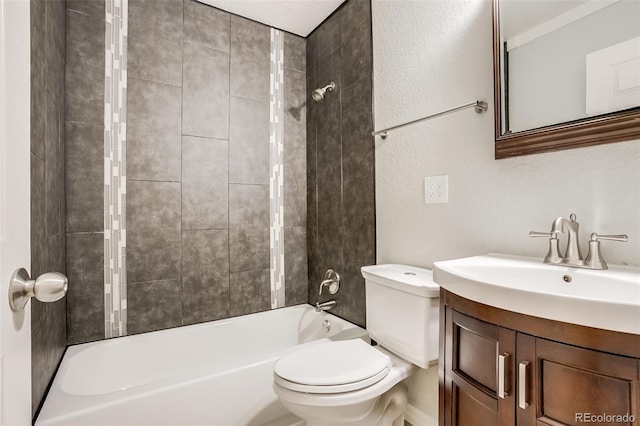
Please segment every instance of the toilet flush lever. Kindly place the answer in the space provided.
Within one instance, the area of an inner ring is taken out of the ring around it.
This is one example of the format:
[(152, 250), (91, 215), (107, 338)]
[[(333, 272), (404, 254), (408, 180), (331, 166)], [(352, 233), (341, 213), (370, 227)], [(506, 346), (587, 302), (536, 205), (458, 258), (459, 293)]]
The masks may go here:
[(40, 275), (37, 279), (32, 280), (27, 272), (23, 267), (15, 271), (11, 278), (9, 286), (9, 303), (12, 311), (17, 312), (21, 311), (26, 305), (29, 299), (33, 297), (42, 302), (54, 302), (65, 296), (68, 286), (68, 281), (66, 276), (60, 273), (55, 272), (51, 272)]

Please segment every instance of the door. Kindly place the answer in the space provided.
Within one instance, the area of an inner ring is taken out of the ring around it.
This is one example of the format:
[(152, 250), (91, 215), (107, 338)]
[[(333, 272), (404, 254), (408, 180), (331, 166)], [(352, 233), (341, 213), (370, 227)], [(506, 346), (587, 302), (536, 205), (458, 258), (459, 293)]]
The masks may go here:
[(515, 332), (462, 314), (447, 307), (445, 312), (446, 320), (446, 334), (451, 337), (445, 339), (445, 405), (444, 410), (447, 414), (444, 420), (445, 426), (511, 426), (515, 423), (514, 402), (514, 378)]
[(518, 425), (581, 425), (586, 423), (597, 424), (638, 425), (638, 363), (636, 359), (568, 345), (518, 333), (518, 388), (523, 388), (522, 398), (518, 397)]
[(0, 0), (0, 384), (0, 425), (5, 426), (19, 426), (31, 424), (31, 329), (30, 302), (19, 314), (11, 311), (8, 300), (8, 287), (11, 274), (18, 268), (30, 266), (30, 1)]

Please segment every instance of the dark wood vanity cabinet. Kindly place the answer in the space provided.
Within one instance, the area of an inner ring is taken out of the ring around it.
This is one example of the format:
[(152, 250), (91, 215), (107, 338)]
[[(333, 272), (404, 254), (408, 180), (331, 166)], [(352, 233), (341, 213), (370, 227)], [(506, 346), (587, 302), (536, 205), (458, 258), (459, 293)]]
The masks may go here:
[(597, 329), (552, 321), (502, 310), (465, 299), (442, 289), (441, 293), (440, 384), (440, 409), (439, 422), (441, 426), (544, 425), (639, 425), (640, 336)]

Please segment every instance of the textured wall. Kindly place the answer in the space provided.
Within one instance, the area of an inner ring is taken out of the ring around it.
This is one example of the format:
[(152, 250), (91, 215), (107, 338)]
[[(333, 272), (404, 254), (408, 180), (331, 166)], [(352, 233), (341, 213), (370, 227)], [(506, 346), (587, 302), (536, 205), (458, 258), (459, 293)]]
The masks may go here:
[[(376, 144), (377, 263), (394, 262), (431, 268), (434, 261), (495, 252), (543, 257), (549, 244), (543, 239), (532, 240), (527, 236), (530, 230), (548, 231), (554, 217), (576, 213), (581, 224), (582, 245), (586, 245), (589, 232), (628, 233), (629, 243), (604, 243), (603, 256), (611, 263), (640, 264), (640, 155), (640, 141), (634, 141), (494, 161), (493, 94), (491, 1), (450, 2), (373, 1), (375, 115), (377, 127), (392, 125), (478, 99), (487, 99), (490, 111), (482, 115), (467, 110), (399, 130)], [(449, 174), (449, 204), (423, 204), (423, 177)], [(418, 385), (410, 393), (412, 403), (428, 408), (429, 404), (419, 399), (437, 394), (437, 383), (429, 380), (425, 374), (417, 374)]]
[[(269, 162), (269, 102), (270, 28), (190, 0), (145, 1), (129, 0), (127, 147), (127, 298), (129, 334), (206, 321), (270, 309)], [(95, 133), (80, 136), (68, 157), (80, 160), (68, 180), (77, 187), (67, 200), (79, 213), (71, 223), (78, 249), (68, 256), (74, 275), (69, 342), (74, 343), (104, 338), (102, 225), (102, 162), (81, 162), (81, 156), (91, 158), (94, 141), (102, 156), (102, 124), (94, 126)], [(306, 210), (305, 39), (286, 34), (284, 55), (285, 65), (285, 257), (287, 305), (306, 302)], [(86, 49), (85, 77), (76, 74), (77, 103), (86, 102), (96, 88), (102, 91), (103, 81), (94, 80), (89, 65), (103, 57), (104, 23), (89, 23), (93, 12), (104, 15), (104, 8), (86, 0), (79, 5), (89, 9), (76, 19), (83, 24), (69, 28), (68, 38), (84, 47), (95, 41), (93, 49)]]
[[(350, 0), (307, 38), (307, 92), (334, 81), (338, 87), (321, 103), (313, 103), (309, 97), (307, 129), (308, 227), (309, 269), (309, 302), (313, 304), (318, 300), (318, 288), (327, 268), (334, 268), (341, 276), (341, 289), (335, 297), (339, 304), (331, 312), (363, 326), (365, 322), (364, 282), (359, 267), (375, 263), (374, 157), (372, 132), (372, 74), (371, 13), (369, 0)], [(332, 298), (325, 294), (321, 301)]]
[(104, 99), (105, 51), (105, 2), (100, 0), (68, 0), (67, 4), (66, 51), (66, 81), (65, 92), (66, 114), (66, 151), (65, 155), (66, 169), (66, 201), (67, 215), (66, 228), (67, 268), (69, 283), (67, 314), (68, 343), (73, 344), (104, 338), (104, 199), (103, 195), (104, 181)]
[[(488, 99), (490, 107), (486, 114), (480, 115), (468, 110), (407, 128), (376, 142), (377, 159), (376, 178), (378, 262), (400, 262), (430, 267), (434, 261), (490, 252), (497, 252), (543, 257), (548, 243), (542, 239), (531, 240), (528, 236), (529, 230), (547, 231), (555, 217), (575, 212), (581, 225), (582, 243), (586, 253), (587, 236), (594, 231), (601, 233), (628, 233), (630, 243), (605, 243), (602, 254), (609, 263), (640, 264), (640, 185), (640, 142), (634, 141), (494, 161), (491, 7), (483, 2), (405, 2), (390, 6), (377, 1), (374, 7), (375, 109), (378, 126), (391, 125), (477, 99)], [(423, 177), (449, 174), (449, 204), (428, 204), (423, 202)], [(460, 18), (453, 24), (444, 18), (456, 15)], [(417, 22), (434, 23), (424, 28), (416, 28)]]
[[(45, 272), (65, 272), (65, 198), (64, 177), (65, 172), (64, 155), (64, 107), (65, 21), (65, 2), (61, 0), (31, 0), (31, 239), (31, 276), (35, 278)], [(31, 335), (32, 343), (32, 407), (34, 415), (66, 347), (66, 298), (54, 303), (41, 303), (34, 298), (31, 303), (32, 317)]]

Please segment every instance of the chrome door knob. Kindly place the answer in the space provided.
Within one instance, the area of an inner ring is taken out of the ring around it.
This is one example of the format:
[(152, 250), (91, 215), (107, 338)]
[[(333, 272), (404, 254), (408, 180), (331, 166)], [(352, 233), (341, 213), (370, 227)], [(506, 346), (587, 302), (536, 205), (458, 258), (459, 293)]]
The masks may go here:
[(66, 276), (60, 273), (54, 272), (45, 273), (39, 276), (36, 280), (32, 280), (27, 272), (24, 268), (20, 268), (13, 273), (9, 287), (9, 303), (11, 308), (14, 312), (18, 312), (23, 309), (30, 298), (33, 297), (42, 302), (53, 302), (61, 299), (66, 294), (68, 287), (68, 281)]

